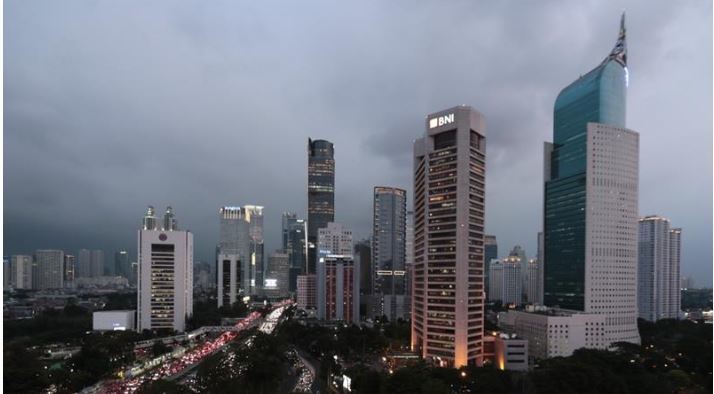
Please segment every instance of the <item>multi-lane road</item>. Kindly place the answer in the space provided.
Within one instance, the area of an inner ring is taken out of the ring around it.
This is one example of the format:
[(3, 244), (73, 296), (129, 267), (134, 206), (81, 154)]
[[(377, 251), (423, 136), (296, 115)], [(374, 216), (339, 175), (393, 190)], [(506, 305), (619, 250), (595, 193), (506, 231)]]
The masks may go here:
[(280, 317), (291, 301), (285, 301), (275, 305), (265, 320), (259, 312), (253, 312), (239, 322), (229, 331), (222, 332), (216, 339), (207, 340), (175, 359), (169, 360), (165, 363), (138, 376), (122, 380), (105, 381), (97, 385), (98, 392), (122, 394), (135, 392), (143, 384), (152, 380), (167, 379), (177, 376), (194, 367), (232, 341), (242, 332), (260, 324), (261, 331), (271, 333)]

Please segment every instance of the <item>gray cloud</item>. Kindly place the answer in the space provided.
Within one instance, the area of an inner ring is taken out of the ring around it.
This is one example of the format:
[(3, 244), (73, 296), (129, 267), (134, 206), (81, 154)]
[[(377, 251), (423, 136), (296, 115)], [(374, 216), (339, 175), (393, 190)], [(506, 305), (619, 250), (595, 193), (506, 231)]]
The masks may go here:
[(684, 228), (683, 271), (711, 284), (712, 123), (711, 1), (679, 3), (635, 1), (616, 4), (589, 2), (488, 3), (484, 2), (365, 2), (349, 5), (326, 2), (283, 4), (279, 10), (265, 4), (142, 2), (26, 2), (14, 0), (5, 3), (5, 135), (4, 153), (5, 255), (52, 247), (74, 251), (82, 247), (135, 250), (135, 232), (146, 204), (174, 205), (181, 226), (195, 231), (196, 258), (211, 261), (218, 231), (217, 208), (226, 204), (265, 204), (268, 249), (277, 248), (281, 211), (306, 212), (306, 138), (327, 138), (335, 143), (337, 166), (336, 218), (364, 237), (371, 231), (371, 187), (381, 184), (411, 188), (411, 141), (422, 134), (425, 115), (454, 105), (469, 104), (488, 117), (487, 231), (497, 235), (502, 252), (519, 243), (533, 255), (542, 210), (542, 143), (552, 137), (552, 105), (559, 90), (599, 63), (614, 45), (621, 9), (627, 9), (631, 83), (628, 102), (628, 127), (641, 132), (641, 214), (660, 213)]

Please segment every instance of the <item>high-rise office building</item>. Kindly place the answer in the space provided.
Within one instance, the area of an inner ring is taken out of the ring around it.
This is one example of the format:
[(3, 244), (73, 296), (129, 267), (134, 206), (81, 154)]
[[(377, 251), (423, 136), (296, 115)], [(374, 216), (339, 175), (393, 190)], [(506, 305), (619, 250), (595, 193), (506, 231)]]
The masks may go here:
[(91, 251), (87, 249), (80, 249), (77, 255), (77, 262), (76, 277), (78, 278), (85, 277), (83, 278), (91, 277), (91, 268), (92, 264), (91, 257)]
[(355, 264), (351, 254), (347, 255), (337, 255), (329, 254), (319, 259), (317, 266), (317, 318), (325, 320), (339, 320), (355, 324), (359, 324), (359, 266)]
[(413, 271), (414, 255), (414, 212), (408, 209), (406, 216), (406, 226), (405, 233), (406, 237), (405, 244), (406, 251), (405, 256), (406, 284), (406, 293), (408, 298), (408, 302), (407, 306), (408, 310), (408, 318), (411, 319), (411, 309), (412, 301), (411, 303)]
[(13, 255), (11, 258), (11, 269), (10, 278), (11, 286), (16, 289), (32, 289), (33, 283), (32, 274), (33, 276), (33, 257), (29, 255)]
[(264, 206), (246, 205), (241, 209), (244, 215), (244, 219), (248, 224), (248, 261), (251, 267), (250, 275), (244, 276), (249, 280), (246, 284), (250, 286), (250, 294), (257, 294), (262, 286), (264, 278), (264, 267), (265, 263), (264, 248), (264, 241), (263, 212)]
[[(484, 272), (485, 276), (484, 281), (484, 288), (488, 290), (490, 287), (490, 261), (498, 259), (498, 251), (497, 240), (495, 235), (484, 235)], [(487, 298), (489, 297), (487, 293)]]
[(114, 271), (116, 276), (121, 276), (125, 278), (130, 279), (131, 273), (131, 269), (128, 252), (125, 250), (121, 250), (114, 253)]
[(218, 306), (234, 304), (237, 300), (239, 294), (250, 295), (257, 294), (263, 282), (263, 268), (264, 264), (263, 249), (264, 245), (263, 236), (263, 206), (246, 205), (242, 207), (225, 206), (219, 210), (220, 220), (219, 243), (217, 249), (217, 268)]
[(277, 250), (269, 256), (268, 265), (263, 287), (264, 295), (271, 297), (286, 297), (289, 293), (289, 275), (290, 271), (289, 260), (289, 254), (283, 250)]
[(354, 248), (354, 264), (359, 266), (360, 294), (359, 300), (360, 304), (360, 317), (373, 318), (376, 314), (374, 298), (372, 294), (372, 286), (374, 270), (372, 268), (372, 240), (368, 238), (355, 243)]
[(64, 281), (66, 286), (73, 284), (76, 274), (76, 259), (74, 255), (64, 254)]
[(406, 255), (406, 190), (392, 187), (375, 187), (373, 205), (373, 234), (372, 243), (374, 294), (379, 307), (378, 316), (385, 316), (391, 321), (407, 318), (408, 308), (406, 304), (408, 300), (406, 289), (406, 269), (405, 265)]
[(679, 318), (681, 307), (680, 274), (681, 228), (671, 228), (669, 219), (652, 214), (639, 220), (638, 282), (638, 305), (639, 317), (651, 321), (656, 321), (660, 319), (675, 319)]
[(36, 265), (33, 270), (33, 280), (36, 276), (36, 285), (32, 288), (41, 290), (46, 289), (60, 289), (64, 287), (64, 252), (60, 250), (36, 250), (34, 260)]
[(488, 297), (489, 301), (499, 301), (504, 305), (514, 305), (519, 306), (522, 302), (522, 283), (521, 264), (520, 257), (516, 256), (509, 256), (500, 260), (492, 260), (490, 267), (490, 279)]
[(187, 231), (178, 230), (175, 225), (170, 225), (169, 230), (153, 228), (147, 230), (146, 219), (143, 228), (138, 231), (138, 254), (139, 260), (138, 267), (137, 318), (137, 328), (140, 332), (145, 329), (152, 330), (169, 330), (184, 331), (186, 319), (192, 315), (193, 309), (193, 234)]
[(318, 259), (329, 254), (338, 255), (352, 256), (353, 250), (352, 235), (352, 231), (343, 227), (341, 224), (330, 222), (324, 228), (320, 228), (318, 232), (318, 241), (317, 245), (318, 253)]
[(91, 252), (90, 275), (90, 277), (96, 277), (105, 276), (104, 253), (102, 250), (92, 250)]
[(365, 239), (355, 243), (354, 250), (354, 255), (355, 263), (360, 266), (360, 291), (364, 294), (372, 294), (372, 282), (373, 278), (372, 259), (372, 243), (370, 239)]
[(316, 308), (317, 298), (317, 274), (307, 274), (305, 275), (299, 275), (297, 279), (297, 307), (307, 310), (310, 309), (314, 310)]
[[(247, 257), (243, 255), (247, 244), (247, 224), (244, 220), (240, 207), (232, 207), (226, 206), (219, 209), (220, 220), (219, 239), (217, 250), (217, 303), (218, 307), (231, 305), (237, 301), (239, 292), (242, 286), (242, 273)], [(250, 272), (250, 264), (245, 264), (245, 268)]]
[(553, 143), (545, 143), (544, 190), (544, 304), (550, 306), (606, 315), (606, 339), (611, 343), (623, 341), (636, 343), (640, 341), (637, 326), (637, 267), (639, 134), (625, 128), (627, 77), (624, 13), (619, 35), (614, 49), (598, 66), (569, 85), (560, 92), (555, 102)]
[(538, 259), (530, 259), (527, 266), (528, 267), (525, 294), (526, 292), (526, 298), (528, 303), (542, 305), (542, 284), (541, 280), (542, 276), (542, 265)]
[(289, 258), (289, 291), (294, 293), (297, 289), (297, 276), (306, 271), (307, 255), (307, 225), (304, 219), (298, 219), (296, 214), (287, 212), (283, 216), (282, 222), (283, 248), (288, 254)]
[(282, 250), (288, 250), (289, 238), (289, 229), (291, 224), (297, 220), (297, 214), (292, 212), (283, 212), (282, 217)]
[(436, 361), (443, 366), (460, 367), (469, 364), (481, 365), (483, 358), (484, 286), (485, 153), (486, 149), (485, 122), (483, 115), (467, 106), (459, 106), (427, 116), (425, 136), (414, 141), (414, 270), (412, 298), (412, 320), (411, 347), (425, 358)]
[(334, 222), (334, 196), (335, 174), (334, 145), (330, 142), (325, 140), (316, 140), (308, 139), (308, 249), (307, 273), (315, 273), (317, 254), (318, 230), (327, 226), (328, 222)]

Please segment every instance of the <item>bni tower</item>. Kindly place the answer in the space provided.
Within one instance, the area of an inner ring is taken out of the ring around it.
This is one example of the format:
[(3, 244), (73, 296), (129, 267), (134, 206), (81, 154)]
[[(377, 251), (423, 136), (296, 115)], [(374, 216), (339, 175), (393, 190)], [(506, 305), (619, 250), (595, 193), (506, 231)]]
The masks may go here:
[(555, 101), (553, 143), (545, 143), (544, 160), (544, 303), (549, 306), (606, 315), (606, 341), (610, 343), (621, 341), (640, 343), (637, 325), (638, 186), (639, 134), (625, 128), (626, 110), (626, 92), (628, 80), (624, 17), (623, 13), (618, 40), (613, 50), (598, 66), (563, 89)]
[(316, 248), (318, 239), (318, 229), (327, 227), (327, 223), (334, 222), (334, 194), (335, 172), (334, 147), (331, 142), (324, 140), (316, 140), (308, 139), (308, 146), (308, 249), (307, 274), (314, 274), (317, 258)]
[(442, 366), (460, 367), (469, 364), (481, 365), (483, 356), (484, 293), (484, 227), (485, 205), (485, 121), (483, 115), (468, 106), (460, 106), (429, 115), (426, 120), (426, 135), (414, 142), (414, 261), (413, 266), (411, 347), (424, 357)]

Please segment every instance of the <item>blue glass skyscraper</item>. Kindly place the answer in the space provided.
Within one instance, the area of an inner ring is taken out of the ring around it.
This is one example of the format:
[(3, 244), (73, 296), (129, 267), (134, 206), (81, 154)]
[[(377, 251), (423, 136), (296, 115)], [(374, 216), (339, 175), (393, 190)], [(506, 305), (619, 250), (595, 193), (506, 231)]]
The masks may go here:
[(618, 40), (613, 50), (601, 64), (563, 89), (556, 99), (554, 111), (554, 126), (552, 150), (546, 164), (546, 177), (551, 178), (545, 182), (544, 231), (545, 260), (544, 301), (546, 305), (584, 311), (585, 273), (586, 187), (586, 160), (587, 124), (591, 122), (625, 128), (626, 93), (627, 81), (625, 28), (623, 14)]
[(569, 85), (560, 92), (555, 102), (553, 142), (545, 144), (544, 192), (544, 302), (547, 306), (606, 315), (604, 326), (592, 328), (585, 342), (586, 347), (603, 348), (620, 341), (639, 343), (640, 339), (637, 329), (637, 253), (638, 229), (639, 133), (625, 128), (626, 94), (628, 79), (624, 17), (623, 13), (617, 43), (612, 51), (598, 66)]

